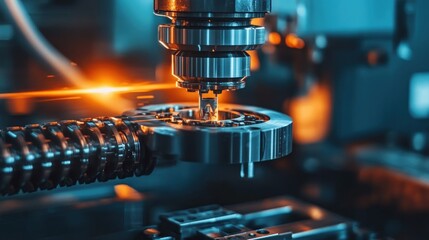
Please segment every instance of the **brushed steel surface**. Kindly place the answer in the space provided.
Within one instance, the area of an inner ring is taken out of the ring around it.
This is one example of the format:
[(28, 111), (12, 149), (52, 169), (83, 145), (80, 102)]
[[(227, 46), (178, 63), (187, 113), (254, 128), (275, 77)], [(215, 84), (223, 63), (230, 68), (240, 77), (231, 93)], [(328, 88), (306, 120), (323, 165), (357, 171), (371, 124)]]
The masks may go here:
[[(156, 113), (169, 112), (173, 114), (181, 110), (192, 109), (197, 109), (197, 104), (184, 103), (182, 104), (165, 104), (148, 106), (126, 114), (134, 117), (133, 122), (138, 123), (141, 121), (142, 130), (147, 134), (147, 142), (149, 149), (160, 157), (164, 157), (173, 158), (182, 161), (209, 163), (240, 164), (258, 162), (276, 159), (284, 157), (290, 153), (292, 149), (292, 121), (290, 117), (281, 113), (257, 107), (250, 107), (238, 105), (224, 104), (219, 111), (230, 111), (244, 115), (247, 114), (259, 116), (263, 119), (254, 123), (243, 124), (239, 123), (238, 126), (226, 127), (217, 127), (194, 125), (187, 125), (161, 121), (155, 118)], [(151, 117), (154, 120), (149, 127), (147, 122)]]
[(180, 51), (174, 55), (172, 59), (173, 71), (173, 75), (179, 78), (186, 79), (194, 78), (195, 79), (201, 78), (212, 79), (219, 79), (226, 78), (224, 79), (239, 78), (239, 79), (250, 76), (250, 56), (245, 52), (239, 52), (219, 54), (198, 55), (193, 53), (182, 51)]
[(160, 25), (158, 29), (159, 42), (164, 45), (168, 49), (172, 50), (201, 51), (242, 51), (253, 50), (265, 43), (265, 28), (257, 26), (248, 26), (240, 28), (188, 28), (171, 25)]
[(174, 1), (168, 0), (154, 0), (154, 11), (161, 14), (176, 13), (265, 13), (271, 11), (271, 0), (221, 0), (223, 1), (215, 0), (178, 0)]
[[(154, 0), (154, 12), (159, 15), (169, 17), (173, 22), (168, 25), (160, 25), (158, 31), (158, 41), (166, 48), (172, 51), (173, 58), (172, 62), (173, 74), (178, 78), (177, 86), (193, 91), (215, 91), (220, 94), (222, 90), (236, 90), (245, 87), (244, 79), (250, 75), (250, 58), (245, 51), (256, 49), (264, 44), (266, 36), (264, 27), (251, 26), (251, 18), (264, 17), (271, 9), (271, 0)], [(231, 55), (221, 56), (218, 52), (228, 53)], [(195, 56), (195, 52), (201, 53)]]

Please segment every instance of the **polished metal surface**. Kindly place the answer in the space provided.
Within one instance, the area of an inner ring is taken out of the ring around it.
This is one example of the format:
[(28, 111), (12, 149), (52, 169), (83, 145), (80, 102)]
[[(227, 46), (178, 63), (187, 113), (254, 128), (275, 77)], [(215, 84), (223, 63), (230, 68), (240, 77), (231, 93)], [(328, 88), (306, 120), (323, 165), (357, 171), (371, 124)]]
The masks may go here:
[[(25, 127), (11, 127), (0, 133), (0, 194), (14, 194), (20, 191), (27, 192), (85, 183), (149, 174), (153, 170), (156, 158), (205, 163), (239, 163), (252, 170), (252, 163), (280, 158), (290, 153), (292, 141), (291, 132), (292, 122), (290, 118), (283, 114), (260, 108), (235, 105), (225, 105), (219, 109), (212, 109), (207, 111), (217, 111), (216, 116), (202, 117), (197, 104), (163, 104), (149, 106), (126, 113), (122, 117), (87, 119), (76, 121), (68, 121), (48, 123), (43, 125), (29, 125)], [(253, 173), (248, 170), (243, 176), (251, 177)]]
[(192, 91), (215, 91), (218, 95), (224, 90), (237, 90), (244, 87), (246, 78), (250, 76), (250, 57), (245, 51), (256, 49), (265, 43), (266, 34), (264, 27), (251, 25), (251, 18), (262, 17), (271, 10), (271, 0), (182, 0), (176, 1), (154, 0), (154, 13), (171, 18), (172, 24), (159, 26), (158, 33), (159, 42), (166, 48), (173, 51), (172, 63), (173, 75), (177, 77), (177, 86)]
[[(183, 16), (184, 14), (200, 14), (196, 16), (210, 16), (204, 14), (217, 13), (238, 14), (235, 16), (245, 16), (250, 18), (261, 17), (271, 10), (271, 0), (198, 0), (180, 0), (176, 1), (166, 0), (154, 0), (154, 9), (157, 14), (172, 16)], [(195, 16), (197, 15), (190, 15)]]
[[(210, 53), (206, 54), (195, 53), (193, 52), (179, 51), (172, 57), (173, 71), (173, 75), (182, 80), (190, 82), (204, 82), (211, 81), (219, 83), (215, 85), (221, 85), (220, 82), (236, 82), (250, 76), (250, 56), (245, 52)], [(209, 88), (209, 89), (199, 88), (202, 90), (216, 90)]]
[(241, 28), (185, 28), (172, 25), (159, 25), (159, 41), (167, 48), (171, 50), (194, 51), (242, 51), (253, 50), (265, 43), (265, 31), (264, 27), (256, 26), (248, 26)]
[(43, 125), (29, 125), (25, 127), (14, 127), (6, 129), (1, 135), (0, 142), (0, 194), (13, 194), (20, 191), (27, 192), (32, 192), (37, 190), (52, 189), (58, 186), (69, 186), (81, 183), (91, 183), (95, 181), (106, 181), (112, 179), (149, 174), (154, 166), (150, 153), (146, 151), (142, 138), (143, 133), (133, 123), (121, 118), (100, 118), (96, 119), (87, 119), (80, 121), (69, 121), (48, 123)]
[(215, 96), (210, 97), (204, 96), (207, 95), (201, 92), (199, 94), (199, 107), (200, 113), (199, 111), (200, 116), (198, 118), (208, 121), (218, 121), (219, 119), (218, 98), (217, 94), (212, 94)]
[[(126, 114), (131, 116), (133, 122), (142, 124), (144, 130), (147, 134), (147, 143), (149, 148), (161, 158), (173, 158), (183, 161), (209, 163), (245, 164), (282, 158), (290, 153), (292, 149), (292, 120), (284, 114), (261, 108), (236, 105), (223, 105), (219, 110), (219, 121), (203, 121), (196, 116), (199, 111), (197, 104), (164, 104), (148, 106)], [(147, 122), (151, 119), (160, 119), (156, 121), (152, 121), (150, 127)]]
[(217, 79), (180, 79), (175, 83), (178, 87), (187, 89), (189, 91), (205, 91), (209, 90), (214, 91), (220, 93), (224, 90), (230, 90), (232, 91), (242, 89), (244, 88), (246, 84), (244, 80), (245, 79), (225, 79), (231, 81), (217, 81)]

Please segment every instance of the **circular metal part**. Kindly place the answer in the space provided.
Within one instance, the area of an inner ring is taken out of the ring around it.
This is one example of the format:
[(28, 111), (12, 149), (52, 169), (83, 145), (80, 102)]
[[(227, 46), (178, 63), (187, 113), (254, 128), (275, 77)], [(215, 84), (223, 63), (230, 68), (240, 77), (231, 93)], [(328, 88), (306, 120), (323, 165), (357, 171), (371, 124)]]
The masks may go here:
[(245, 86), (244, 79), (250, 75), (250, 56), (245, 52), (226, 52), (204, 53), (180, 51), (174, 55), (172, 60), (173, 70), (173, 75), (178, 78), (177, 86), (193, 90), (234, 90), (243, 88)]
[(148, 106), (126, 114), (134, 122), (140, 125), (143, 132), (147, 132), (147, 143), (149, 147), (158, 157), (193, 162), (238, 164), (251, 163), (281, 158), (289, 154), (292, 149), (292, 120), (284, 114), (261, 108), (236, 105), (224, 105), (219, 111), (219, 121), (211, 121), (199, 120), (198, 111), (196, 104), (184, 104), (168, 104)]
[(178, 51), (176, 54), (172, 55), (172, 71), (174, 76), (177, 77), (177, 86), (192, 91), (198, 90), (204, 92), (210, 91), (237, 90), (245, 87), (245, 79), (251, 75), (250, 64), (250, 56), (245, 52), (198, 52)]
[(242, 51), (253, 50), (265, 43), (265, 28), (256, 26), (248, 26), (240, 28), (190, 28), (180, 27), (173, 25), (159, 25), (158, 32), (159, 40), (166, 48), (171, 50), (194, 51)]
[(242, 18), (250, 18), (263, 17), (265, 13), (271, 11), (271, 0), (221, 0), (223, 1), (215, 0), (182, 0), (178, 1), (164, 0), (154, 0), (154, 7), (155, 13), (172, 17), (216, 17), (218, 16), (223, 18), (227, 17)]
[(191, 92), (196, 91), (206, 92), (211, 91), (217, 91), (221, 93), (223, 90), (232, 91), (238, 90), (244, 88), (246, 84), (244, 80), (246, 79), (229, 79), (229, 81), (225, 81), (221, 82), (217, 81), (217, 79), (207, 79), (193, 80), (195, 81), (190, 80), (186, 80), (178, 79), (176, 83), (176, 87), (184, 88)]

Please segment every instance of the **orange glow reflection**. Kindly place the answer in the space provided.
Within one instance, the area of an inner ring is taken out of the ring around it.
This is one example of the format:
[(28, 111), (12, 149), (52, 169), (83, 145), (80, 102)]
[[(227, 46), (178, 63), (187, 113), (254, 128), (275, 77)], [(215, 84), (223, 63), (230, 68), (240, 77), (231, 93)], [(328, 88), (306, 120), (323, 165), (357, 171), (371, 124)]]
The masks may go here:
[(311, 207), (309, 210), (309, 215), (310, 215), (312, 219), (317, 220), (319, 220), (323, 219), (325, 214), (324, 214), (322, 210), (316, 207)]
[(152, 95), (141, 95), (143, 96), (138, 96), (135, 98), (140, 99), (154, 99), (154, 96)]
[(251, 20), (251, 25), (262, 26), (264, 26), (264, 18), (255, 18)]
[(144, 199), (144, 198), (143, 194), (139, 193), (138, 191), (131, 187), (125, 184), (117, 184), (119, 185), (115, 185), (114, 188), (116, 195), (119, 200), (130, 201), (140, 201)]
[(370, 51), (369, 53), (368, 51), (367, 57), (367, 61), (369, 65), (373, 66), (377, 65), (380, 61), (380, 54), (376, 51)]
[(376, 206), (392, 206), (400, 212), (411, 213), (416, 213), (429, 212), (429, 186), (426, 180), (416, 178), (392, 169), (388, 169), (384, 167), (370, 166), (359, 168), (359, 173), (358, 177), (361, 182), (368, 186), (371, 186), (370, 191), (358, 199), (360, 207), (365, 208)]
[(296, 35), (294, 34), (289, 34), (286, 36), (285, 43), (288, 47), (297, 49), (301, 49), (305, 47), (305, 43), (304, 40), (303, 40)]
[(298, 97), (292, 100), (289, 105), (290, 114), (294, 122), (294, 131), (293, 129), (294, 140), (302, 144), (308, 144), (320, 141), (327, 135), (329, 128), (331, 109), (331, 100), (329, 88), (321, 84), (315, 84), (309, 91), (307, 95), (305, 96)]
[(62, 101), (78, 100), (83, 99), (80, 97), (63, 97), (61, 98), (53, 98), (40, 100), (37, 102), (47, 102)]
[(14, 115), (25, 115), (31, 113), (31, 112), (33, 109), (33, 105), (29, 98), (22, 97), (16, 97), (18, 98), (10, 99), (7, 102), (7, 107), (9, 112)]
[(247, 53), (250, 55), (251, 59), (251, 63), (250, 65), (251, 71), (256, 71), (260, 69), (260, 62), (259, 57), (257, 51), (248, 51)]
[(269, 32), (268, 38), (268, 42), (271, 44), (275, 45), (279, 45), (281, 43), (282, 39), (281, 35), (279, 33), (275, 32), (271, 32), (270, 34)]

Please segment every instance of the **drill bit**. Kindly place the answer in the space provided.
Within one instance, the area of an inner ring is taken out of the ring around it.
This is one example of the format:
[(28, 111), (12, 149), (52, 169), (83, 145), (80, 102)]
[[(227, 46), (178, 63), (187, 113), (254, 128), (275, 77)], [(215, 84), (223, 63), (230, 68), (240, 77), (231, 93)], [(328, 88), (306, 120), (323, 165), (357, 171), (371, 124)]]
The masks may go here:
[(217, 121), (219, 120), (218, 115), (218, 94), (214, 92), (214, 96), (208, 97), (203, 96), (207, 93), (205, 93), (201, 91), (199, 93), (199, 106), (200, 118), (201, 120), (212, 121)]

